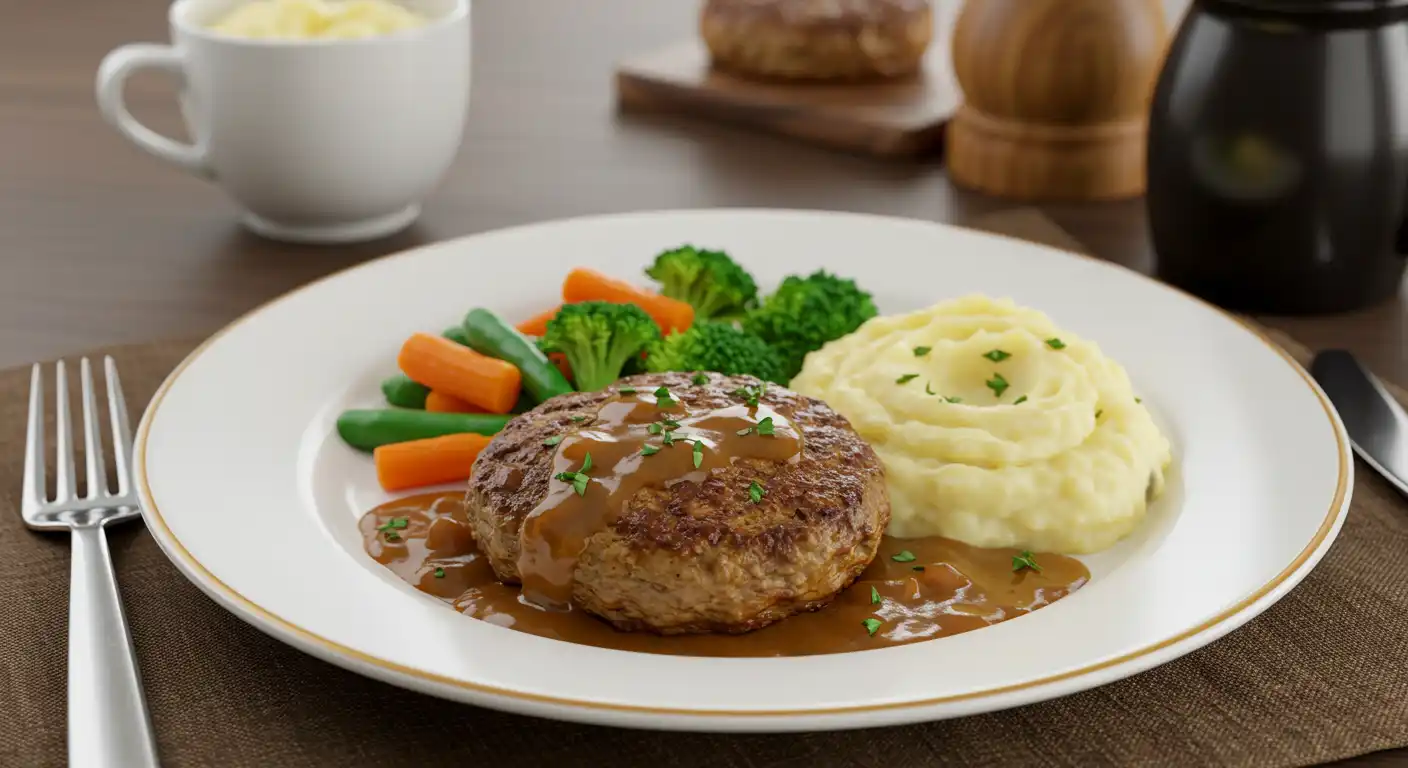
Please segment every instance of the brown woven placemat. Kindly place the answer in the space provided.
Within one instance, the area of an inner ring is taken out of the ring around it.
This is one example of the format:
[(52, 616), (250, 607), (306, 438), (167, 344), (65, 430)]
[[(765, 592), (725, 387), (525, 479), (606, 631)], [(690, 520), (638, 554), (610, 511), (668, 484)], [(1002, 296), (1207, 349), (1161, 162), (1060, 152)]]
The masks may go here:
[[(1408, 504), (1361, 464), (1351, 513), (1336, 544), (1306, 581), (1260, 618), (1207, 648), (1131, 679), (1058, 700), (989, 715), (909, 727), (800, 735), (754, 736), (639, 732), (537, 720), (436, 700), (359, 677), (284, 646), (220, 609), (178, 573), (138, 523), (109, 532), (164, 764), (173, 766), (553, 766), (813, 768), (817, 766), (1305, 765), (1408, 744)], [(29, 372), (0, 372), (0, 766), (52, 766), (64, 764), (68, 545), (63, 537), (40, 536), (23, 529), (16, 507)], [(147, 401), (162, 378), (195, 344), (184, 340), (114, 349), (133, 410)], [(981, 222), (982, 228), (1070, 247), (1068, 238), (1041, 216), (1017, 214)], [(1306, 351), (1282, 339), (1302, 359)]]

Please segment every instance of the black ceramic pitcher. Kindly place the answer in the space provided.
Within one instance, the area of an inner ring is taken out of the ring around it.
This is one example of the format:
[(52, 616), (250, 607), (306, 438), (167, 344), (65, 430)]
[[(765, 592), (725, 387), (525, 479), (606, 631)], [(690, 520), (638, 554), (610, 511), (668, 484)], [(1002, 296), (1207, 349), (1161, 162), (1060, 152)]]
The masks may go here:
[(1367, 306), (1398, 293), (1408, 249), (1408, 0), (1194, 0), (1167, 55), (1152, 105), (1148, 150), (1148, 207), (1160, 278), (1232, 309), (1287, 314), (1334, 312)]

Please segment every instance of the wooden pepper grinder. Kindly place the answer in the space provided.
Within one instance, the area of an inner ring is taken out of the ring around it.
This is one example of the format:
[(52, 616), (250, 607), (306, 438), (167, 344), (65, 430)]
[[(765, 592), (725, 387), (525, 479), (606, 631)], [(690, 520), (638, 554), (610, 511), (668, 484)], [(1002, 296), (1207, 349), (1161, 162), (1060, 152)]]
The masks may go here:
[(1145, 187), (1145, 147), (1149, 104), (1169, 36), (1161, 0), (967, 0), (955, 27), (952, 52), (956, 75), (966, 98), (948, 127), (947, 161), (952, 178), (961, 185), (994, 195), (1025, 200), (1110, 200), (1141, 195)]

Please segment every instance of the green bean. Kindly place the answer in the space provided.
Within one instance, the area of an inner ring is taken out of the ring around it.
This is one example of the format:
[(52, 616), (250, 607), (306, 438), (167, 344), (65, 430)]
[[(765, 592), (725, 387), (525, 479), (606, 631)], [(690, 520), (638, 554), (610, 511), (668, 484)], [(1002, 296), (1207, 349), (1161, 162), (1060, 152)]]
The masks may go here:
[(364, 451), (371, 451), (379, 446), (452, 434), (471, 433), (494, 435), (513, 417), (507, 414), (474, 414), (444, 413), (399, 409), (377, 410), (351, 410), (343, 412), (337, 420), (337, 430), (342, 439), (353, 448)]
[(570, 384), (561, 372), (533, 342), (490, 310), (479, 308), (469, 311), (462, 324), (469, 346), (480, 353), (511, 363), (520, 370), (523, 388), (539, 403), (552, 397), (574, 391)]
[(384, 380), (381, 384), (381, 389), (388, 403), (398, 407), (414, 409), (424, 409), (427, 396), (430, 389), (412, 380), (403, 374), (398, 374)]

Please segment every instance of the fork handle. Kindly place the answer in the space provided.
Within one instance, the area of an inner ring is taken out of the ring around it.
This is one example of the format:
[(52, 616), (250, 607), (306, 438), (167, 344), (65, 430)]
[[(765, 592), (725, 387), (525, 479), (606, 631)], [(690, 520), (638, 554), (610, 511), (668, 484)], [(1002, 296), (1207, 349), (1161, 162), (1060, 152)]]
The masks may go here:
[(72, 528), (72, 537), (68, 659), (68, 765), (72, 768), (148, 768), (157, 766), (156, 751), (135, 657), (103, 527), (97, 524)]

